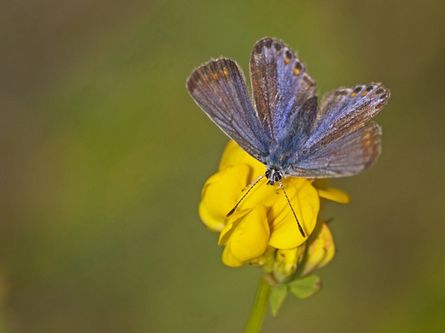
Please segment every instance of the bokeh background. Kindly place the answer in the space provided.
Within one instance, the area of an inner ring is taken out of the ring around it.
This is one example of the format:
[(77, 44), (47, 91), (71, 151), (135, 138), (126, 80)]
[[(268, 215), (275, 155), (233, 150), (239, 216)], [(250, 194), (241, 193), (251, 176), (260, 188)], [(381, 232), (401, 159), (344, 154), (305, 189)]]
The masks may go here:
[(320, 272), (325, 285), (323, 291), (306, 302), (288, 299), (278, 318), (266, 319), (264, 332), (445, 332), (445, 187), (444, 176), (445, 6), (443, 1), (255, 1), (181, 1), (29, 0), (0, 2), (0, 333), (81, 332), (242, 332), (251, 305), (259, 271), (253, 268), (229, 269), (221, 264), (215, 235), (207, 231), (199, 221), (197, 210), (202, 183), (215, 170), (226, 139), (195, 105), (185, 91), (185, 79), (193, 68), (213, 56), (225, 55), (236, 59), (246, 71), (251, 47), (261, 36), (279, 36), (298, 51), (321, 91), (372, 81), (381, 81), (392, 90), (392, 100), (378, 119), (384, 130), (383, 156), (372, 170), (357, 177), (334, 181), (349, 192), (353, 200), (349, 206), (329, 205), (324, 212), (335, 220), (332, 225), (338, 248), (337, 260)]

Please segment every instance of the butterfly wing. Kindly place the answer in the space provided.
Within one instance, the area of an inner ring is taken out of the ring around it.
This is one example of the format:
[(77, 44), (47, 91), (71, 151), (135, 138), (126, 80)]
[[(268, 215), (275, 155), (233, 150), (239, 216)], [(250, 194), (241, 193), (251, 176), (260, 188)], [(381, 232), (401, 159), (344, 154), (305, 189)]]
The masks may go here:
[(316, 150), (317, 148), (333, 141), (364, 126), (375, 116), (381, 111), (388, 101), (390, 94), (389, 90), (384, 87), (379, 83), (372, 83), (365, 85), (360, 85), (353, 88), (341, 88), (328, 93), (324, 96), (321, 102), (313, 132), (304, 145), (304, 149)]
[(258, 118), (248, 95), (244, 78), (241, 71), (236, 63), (230, 59), (223, 58), (215, 60), (212, 60), (194, 70), (187, 81), (187, 87), (190, 94), (197, 104), (222, 131), (232, 139), (238, 143), (241, 147), (258, 160), (263, 161), (267, 153), (267, 146), (270, 140), (267, 134), (264, 130)]
[(251, 54), (250, 65), (250, 73), (253, 96), (256, 108), (260, 118), (270, 137), (279, 142), (285, 134), (285, 129), (292, 115), (298, 112), (307, 100), (315, 95), (315, 82), (307, 73), (304, 66), (291, 49), (286, 44), (279, 40), (271, 38), (265, 38), (258, 41), (254, 46)]
[(390, 92), (380, 84), (370, 84), (349, 89), (339, 89), (327, 94), (322, 100), (315, 122), (314, 128), (307, 141), (303, 144), (294, 158), (290, 160), (291, 169), (288, 173), (295, 176), (312, 178), (339, 177), (354, 175), (370, 167), (380, 154), (381, 130), (378, 124), (369, 121), (382, 110), (389, 98)]
[(380, 154), (381, 148), (381, 127), (377, 124), (372, 122), (365, 126), (335, 141), (322, 147), (306, 157), (302, 157), (292, 171), (292, 175), (300, 177), (313, 178), (342, 177), (355, 175), (363, 171), (372, 166)]

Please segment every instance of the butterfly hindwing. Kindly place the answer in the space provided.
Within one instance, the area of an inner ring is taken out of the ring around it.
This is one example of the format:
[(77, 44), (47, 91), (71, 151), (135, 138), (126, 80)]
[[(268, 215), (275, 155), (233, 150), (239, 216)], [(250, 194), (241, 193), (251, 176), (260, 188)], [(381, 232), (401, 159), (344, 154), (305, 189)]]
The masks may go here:
[(283, 175), (310, 178), (341, 177), (354, 175), (370, 167), (379, 156), (381, 143), (381, 128), (371, 120), (385, 107), (391, 92), (379, 83), (372, 83), (351, 88), (343, 88), (327, 93), (318, 104), (314, 80), (307, 73), (305, 67), (292, 50), (282, 41), (272, 38), (263, 38), (255, 44), (251, 54), (250, 71), (254, 107), (249, 96), (242, 72), (234, 61), (224, 58), (212, 60), (194, 70), (187, 81), (187, 88), (193, 99), (218, 127), (250, 154), (265, 165), (270, 170), (281, 171)]
[(389, 90), (384, 87), (379, 83), (372, 83), (365, 85), (360, 85), (353, 88), (341, 88), (326, 94), (321, 101), (314, 130), (310, 137), (306, 142), (304, 146), (305, 149), (315, 150), (322, 146), (331, 142), (366, 125), (369, 121), (381, 111), (388, 101), (390, 94)]
[(293, 113), (298, 112), (307, 99), (315, 95), (316, 88), (314, 80), (308, 75), (303, 64), (289, 47), (281, 41), (273, 38), (265, 38), (258, 41), (254, 46), (251, 54), (250, 65), (250, 74), (254, 101), (259, 116), (270, 137), (278, 141), (285, 134), (283, 130), (287, 125)]
[(269, 139), (259, 120), (250, 100), (243, 75), (237, 64), (233, 61), (225, 58), (212, 60), (194, 70), (187, 81), (187, 88), (193, 99), (218, 127), (241, 146), (245, 150), (258, 160), (262, 161), (267, 153), (267, 146)]
[(381, 148), (381, 129), (379, 125), (374, 122), (370, 122), (369, 124), (354, 131), (332, 142), (326, 144), (310, 154), (302, 155), (294, 166), (291, 175), (295, 176), (311, 178), (342, 177), (355, 175), (368, 168), (374, 163), (380, 154)]

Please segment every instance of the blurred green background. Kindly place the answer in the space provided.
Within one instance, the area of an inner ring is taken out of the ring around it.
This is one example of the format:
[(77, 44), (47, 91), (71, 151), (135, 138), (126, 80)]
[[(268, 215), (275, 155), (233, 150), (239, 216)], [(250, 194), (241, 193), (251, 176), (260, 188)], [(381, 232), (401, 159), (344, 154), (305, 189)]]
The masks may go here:
[(267, 318), (263, 332), (445, 332), (445, 216), (444, 171), (445, 9), (444, 1), (255, 1), (150, 1), (26, 0), (0, 3), (0, 166), (0, 332), (242, 332), (251, 304), (259, 272), (254, 268), (228, 269), (221, 264), (215, 235), (205, 230), (196, 213), (201, 187), (207, 176), (214, 172), (227, 139), (196, 107), (185, 91), (185, 80), (193, 68), (213, 56), (224, 55), (236, 59), (246, 71), (252, 43), (264, 36), (280, 37), (298, 51), (321, 91), (379, 80), (392, 90), (392, 100), (378, 119), (384, 130), (383, 155), (373, 170), (354, 178), (337, 180), (334, 184), (347, 190), (353, 199), (349, 206), (329, 205), (324, 213), (335, 218), (332, 225), (338, 249), (337, 259), (320, 273), (324, 282), (324, 291), (305, 302), (289, 299), (277, 319)]

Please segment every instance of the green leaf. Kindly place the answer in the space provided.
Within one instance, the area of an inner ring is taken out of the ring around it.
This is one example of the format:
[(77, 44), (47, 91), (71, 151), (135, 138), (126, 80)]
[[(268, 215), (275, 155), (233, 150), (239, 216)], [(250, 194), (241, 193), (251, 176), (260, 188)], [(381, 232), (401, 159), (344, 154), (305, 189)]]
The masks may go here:
[(272, 316), (276, 316), (283, 303), (286, 298), (288, 292), (287, 287), (286, 285), (282, 284), (276, 284), (272, 289), (269, 298), (270, 307), (272, 315)]
[(321, 281), (319, 277), (315, 275), (311, 275), (306, 277), (301, 278), (291, 281), (288, 285), (290, 292), (296, 297), (300, 299), (304, 299), (309, 297), (313, 295), (320, 290), (321, 286)]

